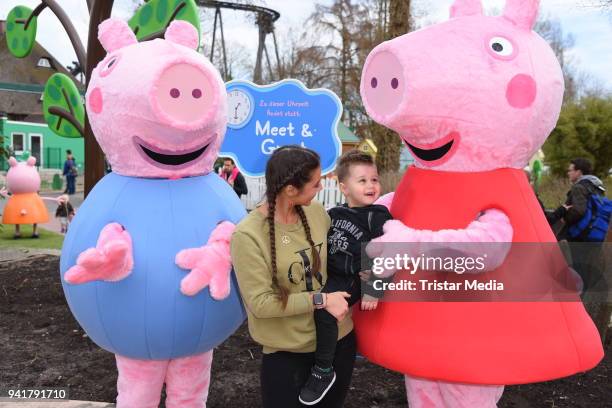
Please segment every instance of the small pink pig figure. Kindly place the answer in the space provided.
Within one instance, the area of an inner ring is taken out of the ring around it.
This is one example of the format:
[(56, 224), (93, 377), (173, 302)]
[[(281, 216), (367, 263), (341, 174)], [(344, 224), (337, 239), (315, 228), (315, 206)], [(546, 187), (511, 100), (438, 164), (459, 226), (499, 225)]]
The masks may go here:
[(36, 162), (36, 158), (32, 156), (25, 162), (19, 162), (13, 157), (9, 158), (9, 162), (10, 168), (7, 174), (7, 183), (8, 191), (12, 194), (9, 198), (3, 212), (2, 222), (5, 224), (15, 224), (15, 238), (21, 238), (20, 225), (25, 224), (33, 224), (33, 238), (38, 238), (37, 223), (45, 223), (49, 221), (49, 217), (47, 209), (38, 193), (41, 181), (40, 176), (35, 166)]
[[(456, 0), (451, 9), (451, 20), (382, 43), (369, 54), (362, 73), (361, 95), (368, 113), (374, 120), (396, 131), (416, 159), (416, 165), (408, 169), (394, 195), (385, 198), (395, 219), (384, 225), (385, 234), (367, 248), (374, 257), (385, 251), (380, 243), (410, 243), (419, 248), (460, 243), (488, 243), (495, 253), (490, 273), (507, 270), (507, 252), (493, 248), (507, 248), (509, 243), (555, 243), (556, 241), (522, 170), (555, 126), (560, 110), (564, 88), (561, 69), (549, 45), (533, 31), (539, 4), (538, 0), (507, 0), (502, 16), (484, 16), (480, 0)], [(597, 330), (576, 295), (576, 301), (382, 302), (375, 312), (353, 311), (360, 351), (373, 362), (405, 374), (407, 394), (410, 408), (493, 408), (501, 396), (504, 384), (520, 384), (560, 378), (594, 368), (604, 355)], [(554, 272), (551, 260), (543, 255), (523, 260), (522, 268), (529, 272), (528, 281), (535, 281)], [(398, 271), (394, 280), (411, 279), (405, 271)], [(427, 270), (419, 278), (444, 276)]]
[(68, 303), (77, 320), (95, 343), (115, 354), (118, 370), (118, 408), (158, 408), (162, 387), (166, 385), (166, 408), (200, 408), (205, 406), (209, 388), (213, 349), (231, 335), (244, 320), (245, 315), (231, 268), (229, 241), (235, 225), (245, 214), (244, 208), (232, 189), (211, 170), (225, 133), (227, 109), (225, 86), (218, 72), (207, 59), (197, 52), (199, 38), (196, 29), (185, 21), (173, 21), (166, 31), (165, 38), (138, 43), (134, 34), (125, 22), (111, 18), (99, 26), (99, 39), (108, 54), (93, 71), (86, 95), (88, 114), (93, 131), (113, 170), (97, 183), (76, 214), (64, 242), (60, 267), (63, 285)]

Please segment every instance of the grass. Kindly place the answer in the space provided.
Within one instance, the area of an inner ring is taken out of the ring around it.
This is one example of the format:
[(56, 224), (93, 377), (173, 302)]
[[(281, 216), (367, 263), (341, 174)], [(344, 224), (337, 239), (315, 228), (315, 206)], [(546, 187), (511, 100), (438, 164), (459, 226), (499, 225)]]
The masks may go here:
[(46, 230), (42, 228), (38, 227), (39, 238), (35, 239), (31, 238), (32, 232), (32, 225), (21, 225), (21, 238), (17, 239), (13, 239), (14, 231), (14, 225), (5, 225), (0, 226), (0, 247), (23, 248), (50, 249), (61, 249), (63, 244), (64, 236), (60, 234)]

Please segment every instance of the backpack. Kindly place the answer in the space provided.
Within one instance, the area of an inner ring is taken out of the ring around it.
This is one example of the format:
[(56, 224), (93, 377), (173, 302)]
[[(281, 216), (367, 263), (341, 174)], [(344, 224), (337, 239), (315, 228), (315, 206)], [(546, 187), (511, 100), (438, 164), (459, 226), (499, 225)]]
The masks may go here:
[(569, 227), (568, 232), (569, 236), (574, 239), (578, 238), (583, 241), (590, 242), (603, 242), (606, 236), (608, 230), (612, 212), (612, 201), (604, 196), (597, 194), (591, 194), (588, 201), (586, 211), (582, 219), (577, 223)]

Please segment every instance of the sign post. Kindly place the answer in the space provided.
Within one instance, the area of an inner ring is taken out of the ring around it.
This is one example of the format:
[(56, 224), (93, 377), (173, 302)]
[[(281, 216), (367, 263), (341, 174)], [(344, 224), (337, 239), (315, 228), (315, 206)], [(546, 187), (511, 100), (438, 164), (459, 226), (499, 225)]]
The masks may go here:
[(249, 177), (259, 177), (264, 175), (267, 160), (275, 149), (282, 146), (294, 144), (309, 148), (317, 152), (321, 158), (321, 167), (323, 175), (334, 170), (337, 157), (341, 151), (341, 144), (337, 132), (337, 126), (342, 113), (342, 106), (338, 97), (331, 91), (324, 89), (308, 89), (300, 81), (289, 79), (270, 85), (260, 86), (247, 81), (232, 81), (226, 84), (228, 96), (228, 129), (219, 155), (233, 158), (240, 171)]

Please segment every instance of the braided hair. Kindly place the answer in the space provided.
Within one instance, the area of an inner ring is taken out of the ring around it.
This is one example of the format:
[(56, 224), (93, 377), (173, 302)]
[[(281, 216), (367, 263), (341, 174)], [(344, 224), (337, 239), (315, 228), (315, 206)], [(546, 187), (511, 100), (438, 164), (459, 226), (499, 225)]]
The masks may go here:
[[(268, 205), (267, 223), (268, 221), (272, 269), (272, 285), (284, 307), (287, 305), (289, 293), (288, 289), (280, 284), (278, 280), (278, 274), (276, 252), (275, 225), (276, 198), (284, 187), (291, 185), (299, 190), (309, 181), (311, 173), (320, 166), (320, 159), (318, 154), (312, 150), (296, 145), (288, 145), (275, 150), (266, 165), (266, 198)], [(321, 263), (319, 255), (311, 235), (311, 231), (302, 206), (295, 206), (296, 211), (304, 227), (307, 239), (311, 247), (313, 262), (312, 275), (316, 276), (320, 271)]]

